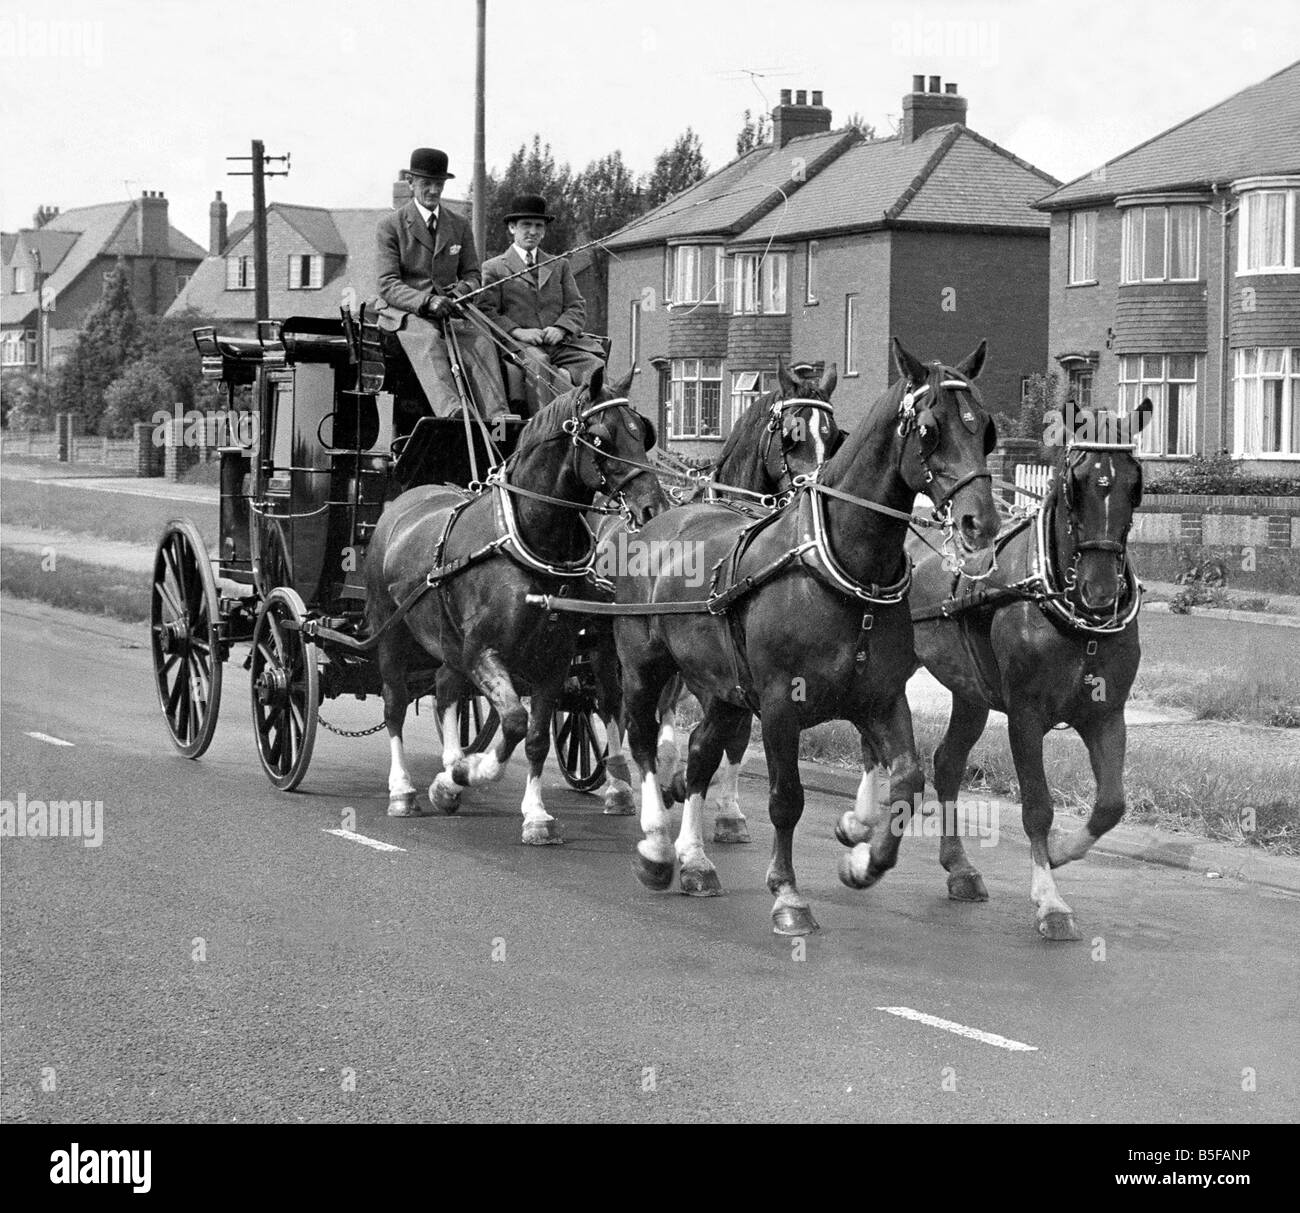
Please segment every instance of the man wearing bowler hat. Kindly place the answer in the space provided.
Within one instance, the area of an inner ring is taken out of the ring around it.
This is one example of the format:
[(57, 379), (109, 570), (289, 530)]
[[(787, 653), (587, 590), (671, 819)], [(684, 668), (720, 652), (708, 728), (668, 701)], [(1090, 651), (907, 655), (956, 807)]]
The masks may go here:
[(484, 290), (482, 310), (519, 343), (527, 361), (525, 373), (525, 402), (532, 413), (550, 394), (536, 395), (539, 382), (561, 391), (585, 382), (603, 361), (600, 343), (583, 335), (586, 307), (567, 259), (552, 257), (540, 252), (550, 217), (543, 196), (528, 194), (517, 196), (505, 220), (513, 242), (506, 252), (483, 263), (484, 287), (497, 286), (493, 291)]
[[(378, 226), (378, 289), (383, 305), (379, 319), (380, 329), (395, 334), (436, 415), (451, 415), (460, 409), (459, 395), (449, 362), (443, 325), (455, 322), (455, 300), (481, 286), (481, 271), (470, 224), (440, 202), (444, 184), (450, 178), (447, 153), (435, 148), (417, 148), (411, 154), (409, 171), (405, 175), (413, 194), (411, 201), (381, 219)], [(477, 389), (478, 403), (492, 412), (505, 411), (505, 394), (498, 361), (487, 339), (467, 327), (466, 332), (457, 331), (464, 362)]]

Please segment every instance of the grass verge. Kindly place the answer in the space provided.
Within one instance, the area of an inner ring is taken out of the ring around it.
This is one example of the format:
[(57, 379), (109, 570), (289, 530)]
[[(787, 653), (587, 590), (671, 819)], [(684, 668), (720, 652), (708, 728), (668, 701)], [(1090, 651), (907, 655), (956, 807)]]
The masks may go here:
[(15, 597), (40, 601), (56, 606), (92, 615), (108, 616), (128, 622), (148, 622), (151, 590), (149, 579), (134, 572), (60, 556), (55, 571), (44, 571), (39, 553), (4, 547), (0, 568), (0, 591)]

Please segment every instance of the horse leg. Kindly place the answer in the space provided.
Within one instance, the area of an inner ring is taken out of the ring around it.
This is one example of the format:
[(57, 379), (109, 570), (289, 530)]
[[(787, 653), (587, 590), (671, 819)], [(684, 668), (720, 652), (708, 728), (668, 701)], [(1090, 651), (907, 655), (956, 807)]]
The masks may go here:
[[(863, 741), (864, 763), (869, 753), (887, 770), (889, 782), (889, 803), (887, 808), (881, 804), (876, 787), (876, 771), (865, 771), (853, 815), (860, 828), (869, 835), (869, 840), (857, 841), (839, 863), (840, 880), (849, 887), (863, 889), (870, 887), (895, 865), (902, 837), (924, 790), (924, 777), (916, 752), (911, 715), (905, 695), (900, 694), (886, 712), (877, 718), (870, 718), (858, 724)], [(888, 829), (877, 828), (887, 818)]]
[[(485, 753), (457, 757), (453, 763), (436, 776), (428, 794), (434, 805), (445, 812), (454, 812), (459, 805), (459, 799), (463, 788), (499, 779), (507, 760), (528, 731), (528, 715), (499, 656), (492, 650), (487, 650), (477, 659), (471, 678), (496, 709), (502, 727), (493, 747)], [(455, 739), (452, 744), (459, 748), (458, 715), (451, 712), (458, 695), (453, 696), (454, 686), (449, 682), (439, 686), (439, 706), (444, 724), (444, 746), (448, 743), (448, 734)], [(446, 722), (450, 718), (453, 727), (449, 729)]]
[(1077, 940), (1081, 938), (1071, 909), (1056, 888), (1048, 852), (1048, 838), (1053, 818), (1053, 804), (1046, 778), (1043, 757), (1043, 739), (1048, 727), (1036, 713), (1020, 709), (1008, 715), (1008, 735), (1021, 790), (1023, 824), (1030, 843), (1031, 855), (1031, 898), (1035, 904), (1038, 931), (1043, 938), (1053, 941)]
[(629, 763), (623, 747), (624, 735), (624, 716), (621, 685), (616, 655), (613, 651), (611, 638), (608, 652), (600, 646), (593, 653), (593, 670), (598, 681), (601, 718), (605, 726), (607, 739), (607, 754), (606, 761), (607, 783), (603, 791), (604, 807), (603, 812), (607, 815), (632, 815), (635, 811), (635, 802), (630, 781), (631, 775)]
[(674, 672), (670, 657), (638, 654), (642, 659), (637, 665), (625, 659), (623, 687), (628, 724), (628, 738), (633, 758), (640, 770), (642, 799), (640, 822), (644, 837), (638, 844), (633, 866), (637, 878), (646, 886), (657, 891), (665, 890), (672, 881), (675, 853), (670, 837), (671, 819), (664, 802), (657, 771), (658, 713), (660, 694)]
[(1048, 856), (1051, 867), (1056, 868), (1085, 856), (1097, 840), (1120, 821), (1126, 806), (1123, 783), (1123, 770), (1126, 747), (1126, 725), (1121, 709), (1078, 730), (1087, 747), (1097, 787), (1097, 794), (1093, 809), (1085, 826), (1068, 834), (1054, 830), (1048, 837)]
[(543, 802), (541, 776), (550, 745), (550, 726), (559, 687), (551, 686), (544, 689), (535, 689), (530, 704), (530, 716), (524, 745), (528, 766), (528, 774), (521, 806), (523, 817), (522, 842), (527, 845), (547, 845), (563, 843), (561, 825), (547, 811)]
[(747, 843), (751, 842), (746, 819), (740, 808), (738, 794), (739, 780), (751, 734), (752, 714), (745, 712), (743, 719), (738, 716), (733, 735), (726, 740), (724, 758), (717, 777), (719, 792), (714, 806), (716, 812), (713, 839), (714, 843)]
[(680, 675), (675, 672), (660, 694), (658, 702), (658, 733), (656, 765), (660, 773), (660, 785), (668, 805), (684, 798), (677, 721), (677, 705), (684, 691), (684, 685)]
[(989, 709), (982, 704), (954, 694), (949, 725), (934, 757), (936, 795), (941, 805), (942, 833), (940, 845), (940, 863), (948, 873), (948, 894), (951, 899), (980, 902), (988, 900), (988, 892), (980, 874), (969, 859), (958, 831), (957, 800), (969, 753), (982, 734), (987, 722)]
[(771, 913), (774, 934), (796, 936), (807, 935), (819, 928), (807, 899), (798, 892), (793, 863), (793, 842), (794, 832), (803, 810), (804, 796), (798, 765), (800, 726), (797, 716), (783, 700), (764, 702), (761, 716), (763, 737), (769, 776), (769, 813), (774, 829), (773, 850), (767, 874), (767, 885), (775, 900)]
[(381, 641), (377, 658), (383, 684), (384, 716), (390, 743), (390, 770), (388, 782), (389, 799), (387, 813), (391, 817), (417, 817), (429, 815), (417, 805), (417, 793), (406, 763), (403, 739), (404, 723), (410, 700), (402, 664), (388, 637)]
[(686, 798), (680, 830), (675, 849), (680, 866), (680, 885), (682, 893), (693, 896), (716, 896), (722, 891), (714, 866), (705, 853), (703, 840), (704, 802), (709, 785), (723, 752), (725, 743), (731, 740), (737, 729), (736, 718), (741, 716), (747, 727), (751, 714), (746, 710), (715, 699), (708, 707), (701, 722), (692, 732), (689, 744), (686, 777)]

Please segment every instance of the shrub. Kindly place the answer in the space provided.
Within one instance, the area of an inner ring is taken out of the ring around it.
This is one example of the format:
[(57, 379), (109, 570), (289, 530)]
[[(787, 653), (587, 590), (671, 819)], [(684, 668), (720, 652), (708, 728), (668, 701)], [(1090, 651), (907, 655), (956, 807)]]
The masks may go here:
[(1226, 451), (1208, 455), (1195, 455), (1179, 468), (1154, 474), (1146, 484), (1146, 491), (1151, 493), (1284, 496), (1300, 495), (1300, 476), (1272, 476), (1255, 474), (1245, 471), (1240, 460), (1234, 460)]
[(104, 393), (105, 406), (100, 428), (112, 436), (128, 435), (134, 422), (150, 419), (157, 410), (172, 413), (175, 402), (175, 392), (171, 381), (161, 367), (150, 359), (129, 365), (109, 386)]

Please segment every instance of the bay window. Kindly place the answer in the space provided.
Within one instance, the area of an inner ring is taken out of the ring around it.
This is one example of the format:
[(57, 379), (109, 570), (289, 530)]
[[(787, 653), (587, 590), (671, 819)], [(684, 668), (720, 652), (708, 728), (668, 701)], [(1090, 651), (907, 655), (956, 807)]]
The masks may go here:
[(719, 271), (722, 249), (720, 245), (681, 245), (668, 249), (666, 268), (665, 296), (673, 304), (719, 304)]
[(1122, 282), (1127, 284), (1166, 281), (1192, 281), (1200, 278), (1199, 255), (1201, 217), (1200, 205), (1131, 206), (1124, 211), (1122, 233)]
[(763, 255), (755, 253), (744, 253), (735, 255), (735, 287), (733, 301), (734, 314), (784, 314), (787, 310), (788, 255), (783, 252)]
[(1245, 457), (1300, 456), (1300, 347), (1236, 349), (1234, 371), (1235, 453)]
[(1238, 273), (1293, 272), (1300, 269), (1300, 189), (1292, 188), (1250, 190), (1241, 195), (1238, 217)]
[(1136, 439), (1140, 453), (1152, 455), (1191, 455), (1195, 453), (1195, 437), (1199, 356), (1192, 354), (1151, 355), (1124, 355), (1119, 360), (1119, 412), (1121, 416), (1131, 416), (1145, 398), (1150, 398), (1154, 408), (1153, 419)]
[(686, 359), (672, 359), (670, 387), (672, 436), (676, 438), (708, 438), (721, 436), (721, 361), (717, 359)]

